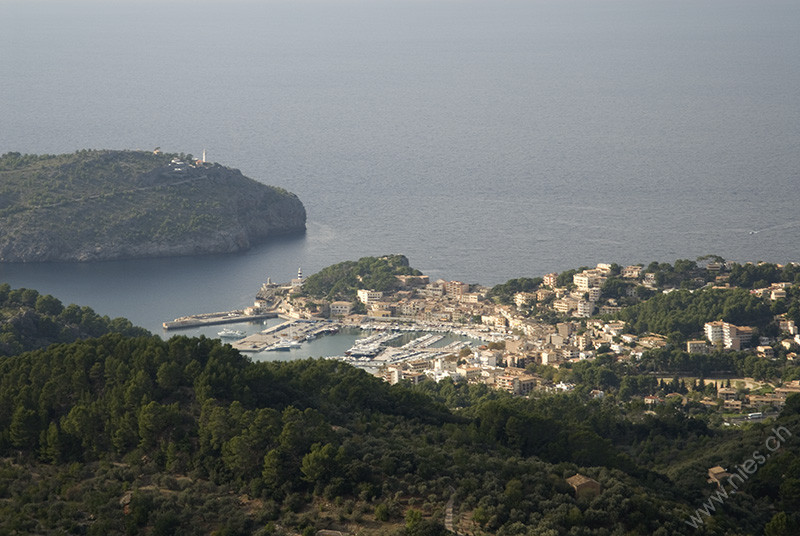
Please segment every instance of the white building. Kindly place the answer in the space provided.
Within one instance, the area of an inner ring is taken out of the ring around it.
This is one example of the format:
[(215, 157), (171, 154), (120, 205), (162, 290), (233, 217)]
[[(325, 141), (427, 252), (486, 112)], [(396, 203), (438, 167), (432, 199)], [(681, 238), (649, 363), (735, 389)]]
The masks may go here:
[(363, 289), (358, 289), (357, 293), (358, 300), (367, 305), (381, 300), (383, 296), (383, 292), (371, 290)]

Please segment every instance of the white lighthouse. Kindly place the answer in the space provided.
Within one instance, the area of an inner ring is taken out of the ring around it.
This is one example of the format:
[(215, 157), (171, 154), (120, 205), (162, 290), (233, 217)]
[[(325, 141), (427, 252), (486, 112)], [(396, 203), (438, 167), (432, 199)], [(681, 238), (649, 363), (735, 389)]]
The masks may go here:
[(291, 280), (291, 286), (297, 288), (302, 287), (304, 280), (303, 281), (302, 269), (298, 267), (298, 271), (297, 278)]

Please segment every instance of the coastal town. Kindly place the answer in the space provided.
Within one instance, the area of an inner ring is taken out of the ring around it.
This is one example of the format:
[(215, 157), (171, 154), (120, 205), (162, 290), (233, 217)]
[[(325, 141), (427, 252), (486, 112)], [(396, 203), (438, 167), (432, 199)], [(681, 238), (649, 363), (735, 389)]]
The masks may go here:
[[(282, 350), (302, 339), (336, 331), (341, 327), (359, 327), (368, 334), (343, 355), (331, 357), (364, 369), (390, 383), (451, 380), (485, 384), (524, 397), (535, 391), (559, 392), (575, 389), (574, 383), (557, 380), (558, 374), (541, 374), (550, 367), (553, 371), (602, 356), (615, 362), (638, 362), (646, 352), (674, 345), (668, 333), (635, 334), (625, 321), (613, 318), (627, 305), (644, 296), (673, 292), (656, 272), (641, 265), (625, 266), (601, 263), (592, 268), (543, 275), (532, 290), (512, 293), (508, 304), (493, 298), (491, 288), (459, 281), (431, 280), (426, 275), (399, 275), (391, 291), (358, 288), (355, 301), (320, 299), (302, 294), (304, 279), (301, 271), (289, 284), (264, 283), (253, 306), (242, 312), (243, 316), (277, 313), (288, 320), (282, 325), (231, 343), (241, 351)], [(800, 332), (795, 322), (784, 315), (776, 315), (777, 334), (768, 335), (751, 326), (716, 320), (704, 323), (703, 337), (681, 342), (682, 349), (691, 356), (718, 351), (744, 351), (764, 360), (796, 360), (800, 346)], [(775, 384), (748, 378), (721, 377), (700, 379), (714, 386), (714, 392), (694, 396), (699, 403), (722, 412), (753, 417), (781, 408), (788, 394), (800, 391), (798, 380)], [(732, 289), (728, 274), (732, 263), (709, 262), (699, 268), (707, 275), (692, 282), (699, 289)], [(749, 294), (769, 304), (784, 299), (797, 283), (781, 282), (749, 290)], [(686, 403), (688, 394), (672, 392), (663, 385), (663, 376), (659, 385), (641, 399), (646, 406), (662, 405), (676, 399)], [(605, 392), (595, 389), (590, 396), (603, 397)], [(442, 341), (446, 334), (451, 336), (446, 346)]]

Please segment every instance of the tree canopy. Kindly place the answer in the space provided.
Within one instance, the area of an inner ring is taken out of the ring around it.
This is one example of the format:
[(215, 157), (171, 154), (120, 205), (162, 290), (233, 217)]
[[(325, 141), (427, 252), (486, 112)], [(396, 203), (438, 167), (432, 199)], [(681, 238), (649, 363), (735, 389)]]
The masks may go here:
[(422, 275), (420, 271), (410, 267), (408, 259), (402, 255), (388, 255), (380, 257), (365, 257), (355, 261), (346, 261), (329, 266), (308, 277), (303, 284), (303, 294), (317, 298), (354, 300), (358, 289), (366, 289), (378, 291), (388, 291), (396, 289), (400, 284), (396, 276), (401, 275)]

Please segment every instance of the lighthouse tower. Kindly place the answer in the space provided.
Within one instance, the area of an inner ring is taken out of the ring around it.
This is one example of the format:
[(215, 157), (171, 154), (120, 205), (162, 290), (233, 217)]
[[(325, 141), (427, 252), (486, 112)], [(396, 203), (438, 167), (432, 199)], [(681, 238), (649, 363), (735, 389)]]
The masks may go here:
[(291, 286), (295, 288), (303, 287), (302, 286), (304, 281), (301, 268), (298, 268), (298, 271), (297, 278), (291, 280)]

